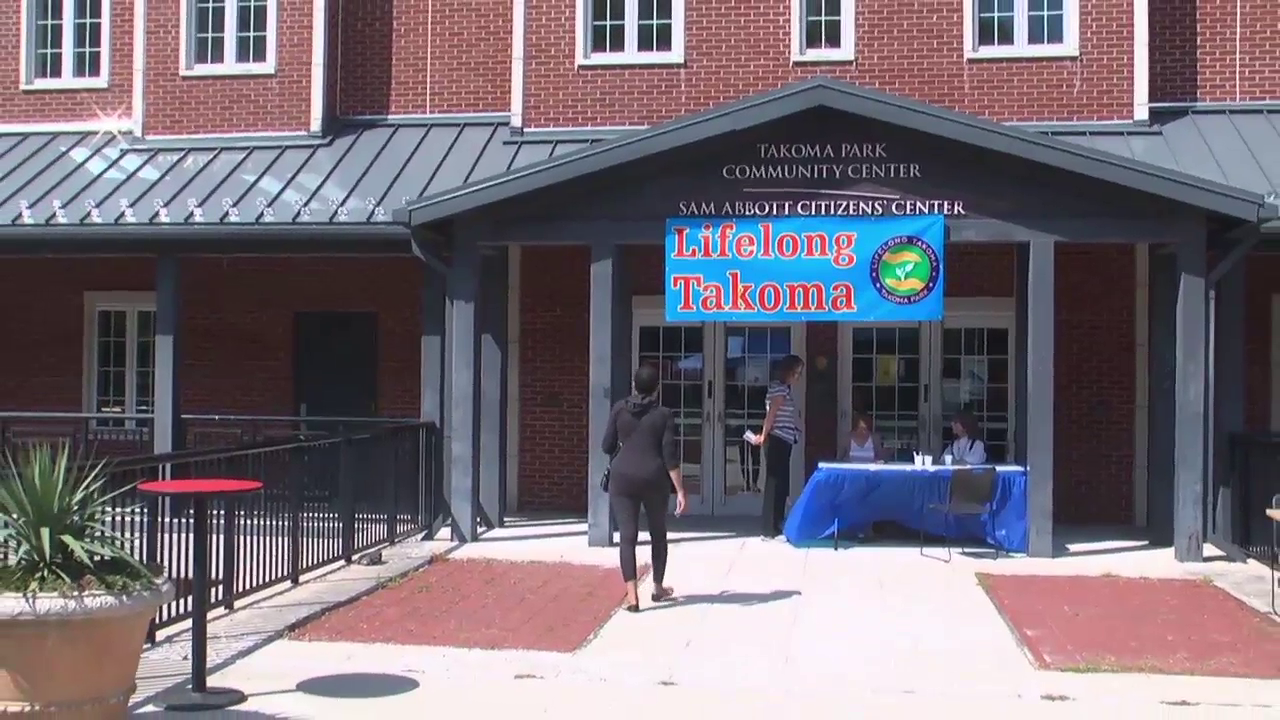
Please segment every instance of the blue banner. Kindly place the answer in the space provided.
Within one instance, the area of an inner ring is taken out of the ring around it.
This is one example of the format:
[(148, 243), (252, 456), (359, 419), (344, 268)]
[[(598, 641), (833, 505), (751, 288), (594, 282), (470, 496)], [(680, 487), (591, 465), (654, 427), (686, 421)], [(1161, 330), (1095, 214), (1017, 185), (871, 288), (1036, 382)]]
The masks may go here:
[(667, 220), (665, 318), (672, 322), (711, 321), (751, 322), (792, 321), (912, 322), (941, 320), (943, 313), (944, 246), (945, 222), (942, 215), (902, 217), (789, 217), (739, 219), (717, 218), (684, 218)]

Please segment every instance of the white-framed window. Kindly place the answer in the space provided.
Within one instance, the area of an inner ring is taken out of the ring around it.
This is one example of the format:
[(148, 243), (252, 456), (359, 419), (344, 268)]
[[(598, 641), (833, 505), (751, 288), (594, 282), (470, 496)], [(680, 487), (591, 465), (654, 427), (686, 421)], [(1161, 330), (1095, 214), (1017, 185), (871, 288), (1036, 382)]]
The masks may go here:
[(1079, 0), (964, 0), (966, 55), (969, 59), (1041, 57), (1069, 57), (1078, 55)]
[(682, 63), (684, 58), (684, 0), (577, 0), (578, 65), (642, 65)]
[(277, 0), (182, 0), (183, 50), (183, 73), (193, 75), (271, 74), (276, 71)]
[[(86, 413), (133, 415), (149, 415), (154, 413), (155, 344), (155, 295), (149, 292), (85, 293), (85, 397)], [(103, 419), (94, 422), (95, 427), (124, 427), (133, 425), (132, 420), (115, 422)]]
[(110, 0), (22, 0), (21, 10), (22, 34), (22, 85), (24, 89), (106, 88), (108, 80)]
[(855, 28), (855, 0), (792, 0), (792, 61), (831, 61), (852, 60), (854, 56)]

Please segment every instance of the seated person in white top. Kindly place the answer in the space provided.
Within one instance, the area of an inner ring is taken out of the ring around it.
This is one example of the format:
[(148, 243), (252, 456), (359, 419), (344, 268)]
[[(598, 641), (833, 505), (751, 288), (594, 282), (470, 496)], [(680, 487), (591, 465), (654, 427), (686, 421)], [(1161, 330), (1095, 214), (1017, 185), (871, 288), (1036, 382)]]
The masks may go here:
[(987, 462), (984, 443), (978, 438), (979, 430), (977, 421), (974, 415), (966, 411), (960, 411), (953, 419), (951, 423), (954, 440), (944, 451), (944, 457), (948, 455), (952, 456), (952, 463), (956, 465), (981, 465)]
[(845, 461), (852, 463), (884, 463), (887, 459), (887, 454), (879, 437), (873, 432), (870, 418), (862, 414), (855, 414)]

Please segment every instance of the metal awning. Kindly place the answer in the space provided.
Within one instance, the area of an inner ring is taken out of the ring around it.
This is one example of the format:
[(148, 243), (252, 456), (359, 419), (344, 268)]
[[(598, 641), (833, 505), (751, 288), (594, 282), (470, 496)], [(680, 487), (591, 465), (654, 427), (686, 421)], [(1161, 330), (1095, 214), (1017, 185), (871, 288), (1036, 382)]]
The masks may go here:
[(212, 144), (206, 141), (200, 146), (153, 145), (109, 133), (0, 135), (0, 236), (44, 236), (56, 229), (84, 235), (110, 235), (111, 227), (128, 232), (140, 225), (167, 227), (169, 232), (226, 232), (234, 227), (265, 230), (304, 226), (331, 231), (343, 226), (400, 228), (392, 220), (392, 210), (422, 195), (437, 193), (586, 146), (587, 140), (522, 141), (510, 135), (505, 118), (482, 121), (436, 121), (405, 125), (358, 126), (341, 129), (331, 140)]
[(825, 107), (999, 153), (1018, 156), (1051, 167), (1127, 187), (1251, 223), (1274, 218), (1277, 210), (1259, 193), (1170, 168), (1100, 150), (1029, 129), (996, 122), (820, 76), (595, 144), (572, 153), (441, 192), (428, 194), (395, 212), (397, 220), (415, 226), (450, 217), (556, 184), (614, 168), (631, 161), (688, 146), (726, 133), (771, 122), (814, 108)]
[(1280, 112), (1264, 109), (1202, 110), (1153, 116), (1150, 128), (1111, 130), (1101, 127), (1052, 133), (1064, 140), (1131, 159), (1253, 192), (1272, 200), (1280, 190)]

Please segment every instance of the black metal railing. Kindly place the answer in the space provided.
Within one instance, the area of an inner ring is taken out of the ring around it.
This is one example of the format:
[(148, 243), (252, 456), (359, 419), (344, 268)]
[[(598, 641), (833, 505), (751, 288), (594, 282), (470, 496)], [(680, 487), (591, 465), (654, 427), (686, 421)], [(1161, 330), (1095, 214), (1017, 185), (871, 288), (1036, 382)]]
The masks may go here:
[[(298, 583), (303, 574), (338, 561), (351, 562), (357, 553), (435, 529), (443, 506), (443, 489), (438, 471), (441, 446), (439, 429), (432, 423), (402, 423), (329, 438), (292, 440), (251, 446), (118, 458), (108, 461), (109, 487), (121, 489), (149, 479), (240, 478), (261, 480), (264, 492), (241, 499), (210, 502), (210, 608), (232, 608), (236, 600), (283, 582)], [(188, 501), (144, 496), (130, 489), (118, 496), (119, 513), (113, 518), (114, 529), (127, 539), (136, 557), (164, 568), (177, 587), (175, 599), (160, 609), (155, 625), (156, 630), (191, 618), (194, 519)]]
[[(0, 412), (0, 448), (13, 450), (32, 443), (69, 444), (77, 453), (117, 457), (149, 454), (153, 451), (151, 430), (154, 416), (108, 413)], [(186, 449), (197, 450), (238, 447), (278, 442), (329, 438), (382, 426), (416, 422), (410, 419), (381, 417), (368, 418), (238, 415), (234, 414), (192, 414), (181, 416)]]
[[(1227, 479), (1230, 501), (1227, 507), (1213, 507), (1210, 516), (1225, 531), (1225, 539), (1262, 562), (1270, 562), (1272, 535), (1271, 521), (1265, 516), (1265, 510), (1271, 507), (1273, 497), (1280, 493), (1280, 434), (1274, 433), (1257, 434), (1235, 434), (1230, 437), (1230, 462)], [(1220, 488), (1215, 487), (1212, 499), (1221, 496)]]

